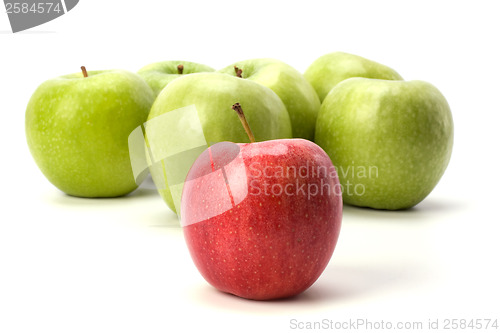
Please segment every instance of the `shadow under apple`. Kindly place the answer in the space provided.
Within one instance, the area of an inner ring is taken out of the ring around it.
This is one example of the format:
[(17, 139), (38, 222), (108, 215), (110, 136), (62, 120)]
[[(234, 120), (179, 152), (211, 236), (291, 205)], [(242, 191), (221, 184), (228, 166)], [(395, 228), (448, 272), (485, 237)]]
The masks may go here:
[(133, 201), (131, 200), (138, 201), (144, 199), (148, 199), (157, 196), (159, 201), (161, 201), (161, 199), (149, 174), (148, 176), (137, 189), (123, 196), (113, 197), (104, 197), (90, 198), (73, 196), (60, 191), (54, 188), (52, 192), (47, 196), (44, 199), (58, 205), (77, 206), (93, 206), (97, 207), (101, 206), (122, 205), (126, 202)]
[(210, 308), (216, 307), (228, 311), (244, 313), (250, 312), (263, 315), (288, 314), (298, 311), (302, 313), (309, 312), (317, 312), (323, 308), (329, 311), (336, 307), (344, 308), (349, 304), (359, 302), (364, 300), (368, 301), (379, 294), (386, 294), (388, 298), (402, 291), (407, 292), (416, 289), (429, 278), (427, 270), (412, 263), (403, 264), (399, 263), (367, 266), (355, 266), (337, 265), (332, 261), (314, 285), (304, 292), (293, 297), (283, 299), (264, 301), (249, 300), (218, 291), (206, 283), (195, 286), (189, 292), (189, 296), (194, 302)]
[(416, 206), (403, 210), (382, 210), (365, 207), (360, 207), (344, 204), (343, 208), (344, 220), (358, 219), (365, 221), (373, 220), (378, 221), (386, 221), (391, 222), (395, 221), (414, 222), (423, 223), (427, 222), (431, 219), (442, 214), (455, 214), (465, 210), (467, 203), (450, 199), (434, 198), (427, 198)]
[(87, 218), (93, 218), (97, 212), (102, 218), (114, 219), (120, 221), (128, 220), (138, 225), (146, 227), (175, 229), (181, 231), (180, 223), (176, 214), (167, 207), (152, 183), (148, 184), (148, 179), (134, 191), (124, 196), (111, 198), (89, 198), (77, 197), (66, 194), (54, 188), (50, 191), (44, 193), (40, 199), (49, 205), (54, 206), (61, 211), (65, 211), (71, 214), (76, 214), (81, 217), (90, 214)]

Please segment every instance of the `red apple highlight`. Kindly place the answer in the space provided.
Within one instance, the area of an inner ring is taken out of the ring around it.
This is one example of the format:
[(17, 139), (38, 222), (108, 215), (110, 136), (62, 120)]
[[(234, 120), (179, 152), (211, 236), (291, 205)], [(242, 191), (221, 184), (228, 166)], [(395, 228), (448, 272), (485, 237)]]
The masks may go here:
[(342, 196), (337, 174), (328, 155), (317, 145), (310, 141), (299, 139), (285, 139), (246, 144), (237, 144), (226, 142), (215, 144), (203, 152), (191, 167), (184, 185), (181, 204), (181, 217), (185, 239), (194, 262), (203, 277), (215, 288), (247, 299), (266, 300), (294, 296), (309, 288), (319, 277), (327, 265), (333, 253), (340, 231), (342, 215)]

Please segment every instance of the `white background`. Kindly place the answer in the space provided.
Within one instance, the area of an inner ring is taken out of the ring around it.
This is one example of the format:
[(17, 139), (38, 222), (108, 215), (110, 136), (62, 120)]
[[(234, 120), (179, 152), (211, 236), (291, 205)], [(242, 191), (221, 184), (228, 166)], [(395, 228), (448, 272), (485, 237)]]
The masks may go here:
[[(0, 332), (140, 332), (221, 331), (293, 331), (289, 321), (347, 320), (366, 319), (376, 322), (422, 321), (426, 329), (429, 319), (461, 319), (500, 318), (499, 284), (500, 222), (496, 207), (498, 203), (499, 86), (499, 18), (495, 1), (364, 1), (171, 1), (112, 1), (82, 0), (73, 10), (58, 19), (25, 32), (12, 34), (3, 7), (0, 16), (0, 55), (1, 171), (2, 181), (0, 221)], [(410, 211), (390, 212), (345, 207), (342, 233), (332, 260), (320, 279), (308, 291), (293, 299), (270, 302), (249, 301), (217, 292), (203, 280), (193, 265), (175, 217), (148, 183), (126, 198), (97, 200), (72, 198), (61, 193), (44, 178), (29, 154), (24, 133), (24, 110), (33, 91), (46, 79), (78, 71), (82, 64), (89, 70), (119, 68), (134, 71), (154, 61), (182, 59), (201, 62), (219, 68), (238, 60), (260, 57), (277, 57), (303, 72), (314, 59), (331, 51), (346, 51), (372, 59), (396, 69), (406, 79), (423, 79), (436, 85), (449, 100), (455, 123), (455, 144), (450, 166), (439, 184), (427, 199)]]

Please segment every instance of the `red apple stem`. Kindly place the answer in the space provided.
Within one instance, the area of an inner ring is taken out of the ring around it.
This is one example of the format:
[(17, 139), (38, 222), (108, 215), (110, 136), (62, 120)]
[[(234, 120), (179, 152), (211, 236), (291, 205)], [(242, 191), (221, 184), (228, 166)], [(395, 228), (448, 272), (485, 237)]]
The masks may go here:
[(177, 67), (178, 74), (183, 74), (184, 66), (181, 64), (180, 63)]
[(249, 138), (252, 143), (256, 142), (253, 134), (247, 121), (240, 103), (235, 103), (232, 107), (233, 110), (237, 113), (242, 124)]
[(235, 73), (237, 77), (242, 78), (242, 70), (236, 66), (234, 66)]
[(85, 66), (81, 66), (81, 70), (83, 74), (83, 75), (86, 79), (88, 76), (88, 74)]

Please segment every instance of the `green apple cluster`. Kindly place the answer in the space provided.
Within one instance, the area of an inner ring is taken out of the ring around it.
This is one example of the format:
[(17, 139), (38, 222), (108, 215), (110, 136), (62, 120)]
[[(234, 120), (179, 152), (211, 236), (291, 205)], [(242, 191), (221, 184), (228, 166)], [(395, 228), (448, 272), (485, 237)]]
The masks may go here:
[[(421, 81), (404, 81), (396, 71), (382, 64), (351, 54), (335, 52), (317, 58), (303, 74), (282, 61), (266, 58), (236, 62), (217, 71), (206, 65), (185, 61), (162, 61), (145, 66), (136, 73), (120, 70), (81, 72), (45, 81), (33, 94), (26, 111), (26, 135), (29, 148), (42, 173), (59, 189), (71, 195), (85, 197), (111, 197), (125, 195), (137, 188), (139, 182), (131, 167), (128, 139), (132, 131), (157, 117), (195, 105), (205, 142), (211, 144), (222, 141), (241, 142), (249, 141), (231, 107), (240, 102), (257, 141), (287, 138), (301, 138), (316, 142), (330, 157), (338, 172), (345, 203), (382, 209), (402, 209), (414, 206), (430, 193), (444, 173), (450, 158), (453, 141), (453, 123), (449, 107), (443, 95), (431, 84)], [(169, 187), (165, 163), (149, 163), (151, 174), (160, 194), (169, 207), (175, 211), (176, 206)], [(177, 135), (169, 144), (181, 146), (192, 140), (187, 135)], [(162, 130), (167, 133), (176, 127), (190, 127), (180, 121), (165, 125)], [(190, 162), (182, 164), (179, 174), (186, 175), (196, 156)], [(151, 150), (152, 138), (145, 137), (147, 151)]]
[[(40, 85), (31, 98), (26, 110), (26, 133), (28, 145), (36, 163), (50, 182), (67, 194), (83, 197), (111, 197), (125, 195), (136, 189), (138, 180), (132, 167), (128, 139), (132, 131), (160, 115), (189, 106), (194, 105), (201, 123), (205, 141), (210, 144), (221, 141), (244, 142), (248, 140), (231, 108), (236, 103), (242, 104), (257, 141), (296, 137), (303, 137), (313, 141), (316, 117), (320, 107), (320, 103), (315, 91), (300, 72), (280, 61), (272, 59), (255, 59), (238, 63), (239, 69), (235, 70), (235, 65), (217, 72), (209, 66), (187, 61), (162, 61), (145, 66), (136, 73), (121, 70), (105, 71), (88, 71), (82, 66), (82, 72), (51, 79)], [(150, 171), (160, 193), (170, 207), (176, 210), (165, 175), (165, 164), (151, 165)], [(173, 123), (165, 125), (164, 132), (181, 125)], [(185, 135), (176, 138), (180, 143), (192, 140)], [(180, 173), (187, 174), (190, 164), (185, 162)], [(171, 145), (178, 144), (174, 139)]]

